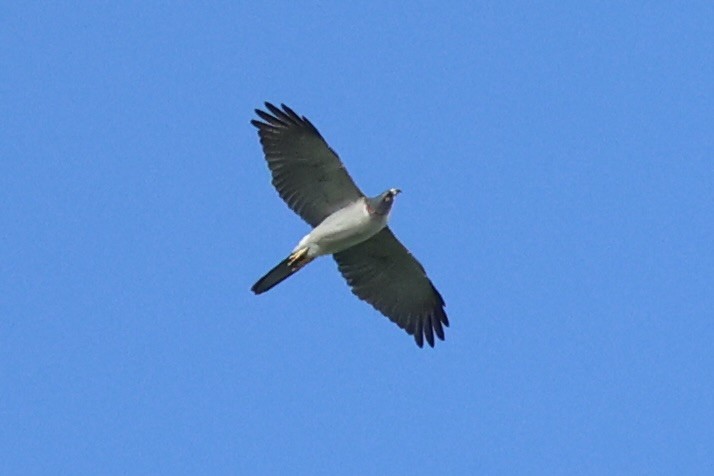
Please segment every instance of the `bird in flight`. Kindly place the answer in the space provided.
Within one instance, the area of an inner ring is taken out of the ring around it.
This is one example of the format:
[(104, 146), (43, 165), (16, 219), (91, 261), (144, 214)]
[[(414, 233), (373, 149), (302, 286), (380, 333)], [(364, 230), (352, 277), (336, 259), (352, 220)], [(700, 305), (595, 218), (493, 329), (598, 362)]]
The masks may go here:
[(388, 218), (399, 189), (391, 188), (374, 197), (366, 197), (355, 184), (338, 156), (310, 121), (283, 104), (279, 108), (266, 101), (265, 110), (255, 109), (258, 119), (250, 121), (257, 129), (274, 187), (290, 208), (314, 228), (303, 237), (288, 256), (255, 283), (251, 289), (256, 294), (264, 293), (295, 273), (319, 256), (332, 254), (339, 270), (356, 296), (370, 304), (413, 337), (420, 348), (425, 341), (433, 348), (435, 336), (444, 341), (444, 327), (449, 325), (443, 298), (431, 282), (422, 266), (395, 236), (387, 225)]

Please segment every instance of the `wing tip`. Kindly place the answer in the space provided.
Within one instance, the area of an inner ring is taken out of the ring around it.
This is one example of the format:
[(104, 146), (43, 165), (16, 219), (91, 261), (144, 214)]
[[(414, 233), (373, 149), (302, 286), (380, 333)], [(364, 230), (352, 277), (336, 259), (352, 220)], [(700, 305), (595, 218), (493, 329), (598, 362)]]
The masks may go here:
[(416, 319), (415, 325), (405, 326), (405, 331), (413, 336), (418, 347), (423, 348), (425, 340), (430, 347), (434, 348), (437, 341), (435, 337), (439, 340), (445, 341), (445, 333), (443, 327), (449, 327), (449, 323), (448, 318), (444, 309), (443, 303), (433, 309), (433, 311), (425, 316), (420, 317)]
[(307, 117), (298, 115), (295, 111), (284, 103), (281, 103), (279, 107), (268, 101), (264, 101), (264, 106), (265, 110), (255, 108), (254, 112), (265, 122), (254, 120), (250, 123), (262, 131), (270, 128), (279, 127), (283, 127), (288, 128), (292, 125), (306, 130), (315, 135), (324, 141), (324, 139), (318, 130)]

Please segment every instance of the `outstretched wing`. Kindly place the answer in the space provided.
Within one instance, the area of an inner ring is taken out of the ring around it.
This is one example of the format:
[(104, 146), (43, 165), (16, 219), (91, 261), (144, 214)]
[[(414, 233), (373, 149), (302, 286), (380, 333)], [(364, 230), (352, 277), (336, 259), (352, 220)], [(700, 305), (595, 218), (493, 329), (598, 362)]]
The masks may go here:
[(280, 109), (266, 101), (265, 106), (270, 113), (256, 109), (256, 113), (263, 121), (254, 120), (250, 121), (257, 129), (267, 162), (272, 175), (272, 182), (281, 197), (293, 211), (314, 227), (330, 214), (364, 196), (349, 175), (339, 158), (308, 119), (299, 116), (292, 110), (283, 104)]
[(434, 333), (439, 339), (444, 340), (444, 327), (449, 325), (447, 316), (444, 309), (445, 304), (443, 299), (427, 276), (423, 267), (398, 240), (387, 226), (373, 237), (351, 248), (333, 255), (340, 271), (352, 289), (353, 293), (370, 304), (409, 334), (413, 335), (418, 346), (423, 347), (424, 337), (430, 346), (434, 347)]

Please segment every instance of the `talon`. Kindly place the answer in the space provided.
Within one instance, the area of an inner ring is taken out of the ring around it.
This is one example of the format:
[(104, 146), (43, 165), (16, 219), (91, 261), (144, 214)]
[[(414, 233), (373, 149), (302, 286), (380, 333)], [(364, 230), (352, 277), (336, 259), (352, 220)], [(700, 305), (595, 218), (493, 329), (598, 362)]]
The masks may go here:
[(289, 256), (287, 264), (291, 267), (294, 267), (294, 265), (306, 257), (308, 249), (307, 248), (303, 248), (294, 252)]

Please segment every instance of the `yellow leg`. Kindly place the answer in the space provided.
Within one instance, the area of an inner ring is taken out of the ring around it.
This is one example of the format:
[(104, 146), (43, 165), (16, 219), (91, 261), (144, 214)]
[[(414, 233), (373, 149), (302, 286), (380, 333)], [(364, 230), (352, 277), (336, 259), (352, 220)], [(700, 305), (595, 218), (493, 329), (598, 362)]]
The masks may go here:
[(291, 254), (288, 259), (288, 266), (293, 267), (301, 261), (307, 257), (308, 248), (303, 248), (296, 251)]

